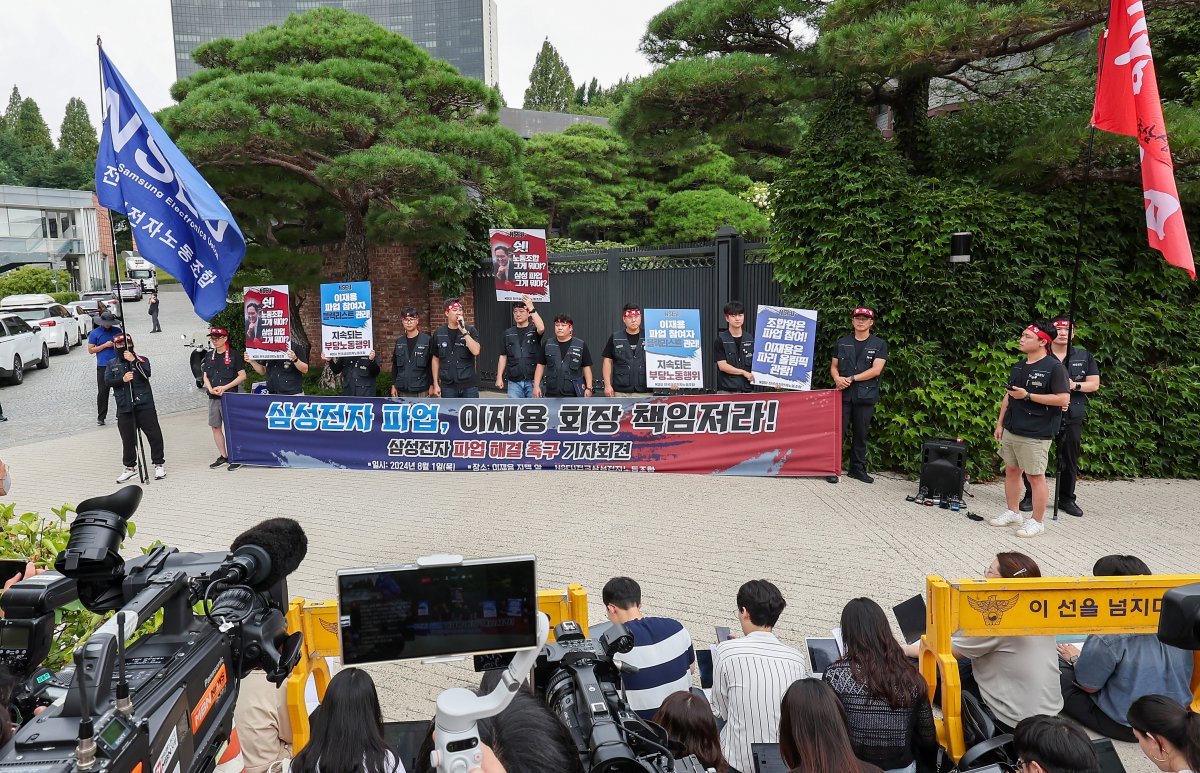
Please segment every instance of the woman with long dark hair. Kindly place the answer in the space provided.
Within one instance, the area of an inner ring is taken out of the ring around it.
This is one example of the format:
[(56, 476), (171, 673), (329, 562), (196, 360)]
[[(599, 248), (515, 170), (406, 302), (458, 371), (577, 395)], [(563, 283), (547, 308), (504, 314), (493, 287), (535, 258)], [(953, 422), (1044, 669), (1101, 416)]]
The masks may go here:
[(719, 734), (711, 706), (705, 697), (690, 691), (676, 691), (665, 699), (652, 720), (665, 729), (670, 739), (683, 745), (686, 755), (694, 754), (704, 768), (714, 770), (718, 773), (738, 773), (730, 767), (721, 750)]
[(930, 761), (934, 760), (938, 744), (925, 681), (907, 658), (892, 633), (885, 613), (874, 600), (864, 597), (851, 600), (843, 609), (840, 622), (846, 654), (826, 669), (823, 680), (833, 689), (847, 714), (850, 737), (854, 752), (859, 759), (870, 762), (891, 773), (914, 773), (918, 756)]
[(290, 766), (291, 773), (404, 773), (403, 765), (384, 739), (382, 714), (375, 686), (369, 674), (358, 668), (347, 668), (338, 672), (331, 680), (313, 722), (311, 740), (295, 757)]
[(1172, 773), (1189, 773), (1200, 772), (1200, 715), (1164, 695), (1147, 695), (1136, 700), (1129, 709), (1127, 720), (1133, 729), (1143, 753), (1162, 771)]
[(788, 689), (781, 702), (779, 745), (782, 758), (792, 773), (880, 773), (879, 767), (856, 759), (849, 737), (846, 712), (837, 696), (825, 682), (814, 678), (796, 680)]

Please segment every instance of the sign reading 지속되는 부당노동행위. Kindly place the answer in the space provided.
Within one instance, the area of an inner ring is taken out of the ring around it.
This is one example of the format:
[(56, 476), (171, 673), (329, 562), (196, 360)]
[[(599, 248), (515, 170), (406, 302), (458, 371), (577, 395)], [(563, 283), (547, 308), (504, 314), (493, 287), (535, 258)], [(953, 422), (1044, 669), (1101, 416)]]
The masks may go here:
[(647, 376), (647, 385), (650, 389), (663, 388), (699, 389), (704, 387), (700, 314), (699, 309), (646, 309), (644, 313), (645, 321), (645, 345)]
[(322, 356), (326, 358), (349, 357), (365, 357), (374, 349), (373, 336), (371, 292), (370, 282), (358, 282), (321, 284)]

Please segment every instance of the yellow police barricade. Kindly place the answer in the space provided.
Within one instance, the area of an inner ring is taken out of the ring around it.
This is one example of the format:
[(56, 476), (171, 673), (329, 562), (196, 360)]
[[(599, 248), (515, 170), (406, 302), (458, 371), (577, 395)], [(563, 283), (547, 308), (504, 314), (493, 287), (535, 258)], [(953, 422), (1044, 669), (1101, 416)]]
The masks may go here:
[[(314, 678), (318, 699), (323, 700), (331, 675), (326, 658), (340, 657), (338, 610), (337, 601), (310, 602), (297, 598), (292, 601), (286, 616), (289, 632), (301, 632), (303, 639), (302, 656), (286, 682), (288, 712), (292, 731), (293, 752), (297, 752), (305, 746), (310, 738), (310, 728), (305, 693), (309, 678)], [(540, 590), (538, 594), (539, 609), (550, 617), (551, 628), (566, 620), (572, 620), (579, 624), (586, 635), (588, 628), (587, 593), (579, 584), (570, 584), (566, 589)]]
[[(1122, 633), (1157, 633), (1163, 593), (1174, 587), (1200, 582), (1200, 575), (1150, 575), (1144, 576), (970, 580), (946, 580), (939, 576), (927, 576), (927, 628), (920, 645), (920, 671), (929, 686), (930, 701), (935, 697), (937, 674), (941, 674), (941, 719), (936, 721), (939, 740), (957, 762), (965, 752), (959, 668), (952, 650), (951, 636), (977, 637)], [(1200, 652), (1195, 653), (1192, 710), (1200, 710)]]

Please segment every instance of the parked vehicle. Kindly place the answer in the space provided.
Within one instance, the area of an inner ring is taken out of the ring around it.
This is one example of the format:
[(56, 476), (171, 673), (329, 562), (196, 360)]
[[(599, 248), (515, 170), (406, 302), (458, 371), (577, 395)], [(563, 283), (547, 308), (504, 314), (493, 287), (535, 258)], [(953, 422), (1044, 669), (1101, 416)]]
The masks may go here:
[(84, 337), (80, 332), (79, 323), (74, 314), (58, 303), (47, 303), (31, 306), (5, 307), (5, 311), (10, 312), (20, 317), (30, 324), (39, 326), (43, 329), (45, 343), (51, 348), (62, 354), (69, 353), (71, 347), (79, 345)]
[(115, 289), (113, 292), (114, 299), (118, 291), (120, 294), (120, 299), (123, 301), (131, 300), (138, 301), (142, 300), (143, 296), (141, 285), (136, 281), (132, 281), (124, 280), (119, 283), (119, 290)]
[(79, 325), (81, 336), (85, 338), (95, 326), (96, 322), (93, 318), (101, 312), (100, 301), (93, 300), (81, 301), (70, 302), (63, 305), (76, 317)]
[(88, 300), (110, 300), (114, 297), (113, 290), (94, 290), (92, 291), (87, 291), (80, 294), (80, 299), (85, 301)]
[(122, 253), (125, 259), (125, 266), (127, 279), (140, 283), (145, 292), (155, 291), (158, 285), (157, 274), (157, 268), (147, 260), (127, 251)]
[(49, 366), (49, 349), (44, 337), (43, 327), (33, 326), (17, 315), (7, 312), (0, 312), (0, 378), (13, 385), (22, 383), (24, 376), (24, 370), (35, 364), (40, 370)]
[(48, 294), (40, 293), (34, 293), (30, 294), (20, 294), (7, 296), (0, 300), (0, 308), (9, 308), (56, 303), (54, 297)]

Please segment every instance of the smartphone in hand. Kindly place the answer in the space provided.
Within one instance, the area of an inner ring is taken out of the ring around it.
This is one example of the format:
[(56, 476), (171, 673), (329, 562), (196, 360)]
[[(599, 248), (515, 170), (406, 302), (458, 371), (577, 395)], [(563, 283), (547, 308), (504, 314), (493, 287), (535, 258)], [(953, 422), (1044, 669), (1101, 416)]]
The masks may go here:
[(5, 583), (14, 578), (22, 579), (27, 566), (28, 560), (24, 558), (6, 558), (0, 560), (0, 585)]
[(732, 639), (731, 631), (729, 627), (717, 626), (715, 630), (718, 644), (724, 641)]

